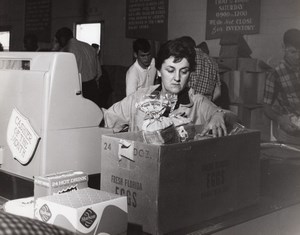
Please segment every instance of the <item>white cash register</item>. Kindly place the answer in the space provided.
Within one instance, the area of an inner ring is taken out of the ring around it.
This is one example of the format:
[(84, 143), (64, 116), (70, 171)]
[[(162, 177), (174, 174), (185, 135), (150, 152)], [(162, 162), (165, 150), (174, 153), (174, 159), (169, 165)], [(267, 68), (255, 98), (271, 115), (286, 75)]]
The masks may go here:
[(70, 53), (54, 52), (0, 52), (0, 170), (9, 173), (31, 179), (35, 176), (68, 170), (80, 170), (90, 174), (100, 174), (101, 162), (101, 134), (111, 131), (98, 127), (104, 115), (96, 104), (81, 95), (81, 81), (74, 55)]

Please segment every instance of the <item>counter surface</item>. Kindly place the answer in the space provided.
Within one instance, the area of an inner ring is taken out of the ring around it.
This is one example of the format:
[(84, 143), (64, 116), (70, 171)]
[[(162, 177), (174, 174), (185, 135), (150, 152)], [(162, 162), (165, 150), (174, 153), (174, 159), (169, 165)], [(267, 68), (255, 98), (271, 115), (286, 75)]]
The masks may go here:
[[(181, 230), (172, 232), (171, 235), (180, 235), (184, 234), (197, 235), (214, 234), (218, 235), (225, 234), (230, 234), (227, 230), (239, 225), (244, 224), (259, 218), (263, 219), (269, 215), (286, 210), (296, 210), (296, 213), (300, 215), (300, 153), (295, 151), (283, 149), (279, 147), (274, 148), (263, 148), (261, 151), (261, 188), (260, 199), (258, 203), (254, 205), (195, 225)], [(0, 204), (2, 205), (5, 201), (18, 198), (32, 196), (33, 194), (33, 181), (6, 173), (0, 170), (0, 182), (1, 186), (0, 195)], [(141, 227), (129, 223), (127, 235), (145, 235)], [(89, 186), (95, 188), (99, 185), (99, 175), (92, 177)], [(298, 225), (300, 230), (300, 225)]]

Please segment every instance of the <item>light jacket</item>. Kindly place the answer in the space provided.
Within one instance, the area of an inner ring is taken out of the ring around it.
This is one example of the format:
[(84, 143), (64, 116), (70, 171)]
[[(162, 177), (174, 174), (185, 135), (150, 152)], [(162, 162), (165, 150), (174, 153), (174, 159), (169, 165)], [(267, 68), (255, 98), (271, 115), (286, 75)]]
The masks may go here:
[[(136, 131), (141, 130), (142, 124), (145, 117), (145, 113), (140, 110), (136, 107), (136, 104), (143, 100), (146, 94), (150, 94), (154, 91), (159, 89), (161, 85), (157, 85), (146, 88), (143, 88), (128, 96), (113, 105), (108, 109), (104, 111), (104, 115), (105, 127), (112, 128), (116, 132), (121, 131), (125, 126), (129, 125), (129, 131)], [(169, 114), (185, 113), (186, 117), (190, 118), (193, 124), (204, 124), (208, 123), (211, 117), (220, 109), (214, 104), (201, 94), (194, 94), (193, 89), (184, 89), (178, 96), (177, 107), (174, 111)]]

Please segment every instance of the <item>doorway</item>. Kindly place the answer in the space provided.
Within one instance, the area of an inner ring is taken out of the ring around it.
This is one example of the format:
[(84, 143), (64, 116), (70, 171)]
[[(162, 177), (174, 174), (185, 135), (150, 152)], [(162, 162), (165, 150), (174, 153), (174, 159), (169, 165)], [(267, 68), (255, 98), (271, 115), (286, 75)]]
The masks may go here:
[(95, 23), (76, 23), (76, 29), (75, 27), (76, 35), (76, 39), (83, 41), (91, 45), (94, 44), (99, 44), (97, 45), (101, 46), (101, 32), (102, 24), (101, 22), (97, 22)]
[(2, 45), (4, 51), (9, 51), (10, 39), (10, 31), (1, 31), (0, 29), (0, 42)]

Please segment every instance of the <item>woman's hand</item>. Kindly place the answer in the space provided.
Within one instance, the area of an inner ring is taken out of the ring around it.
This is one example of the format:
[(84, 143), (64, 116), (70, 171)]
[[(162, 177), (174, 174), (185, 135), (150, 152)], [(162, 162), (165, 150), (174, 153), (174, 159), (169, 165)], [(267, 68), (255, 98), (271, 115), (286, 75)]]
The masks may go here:
[(212, 136), (215, 137), (227, 136), (227, 130), (225, 125), (224, 116), (224, 112), (220, 111), (218, 111), (213, 115), (208, 123), (204, 128), (200, 135), (202, 136), (207, 135), (210, 131), (212, 132)]

